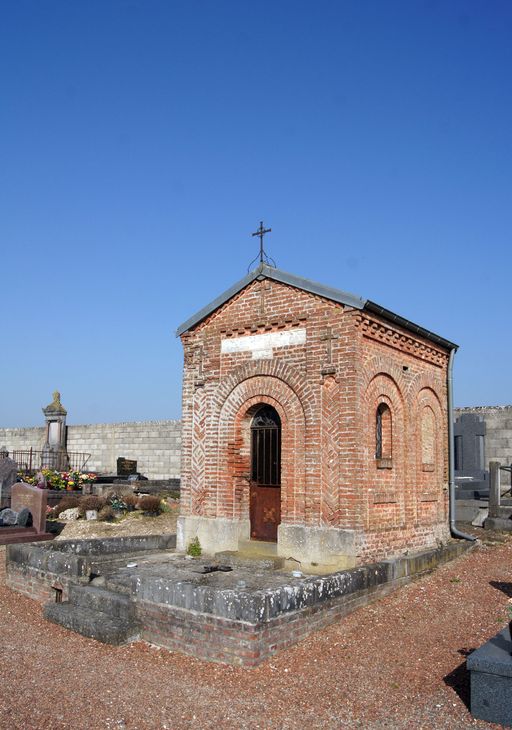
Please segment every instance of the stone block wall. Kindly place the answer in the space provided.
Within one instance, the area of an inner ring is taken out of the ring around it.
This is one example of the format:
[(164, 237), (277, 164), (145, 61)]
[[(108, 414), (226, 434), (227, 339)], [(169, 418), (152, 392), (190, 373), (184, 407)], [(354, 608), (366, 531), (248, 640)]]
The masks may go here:
[[(177, 420), (133, 422), (103, 424), (71, 425), (67, 427), (67, 448), (69, 452), (91, 453), (87, 468), (92, 471), (112, 473), (116, 473), (116, 461), (118, 457), (137, 460), (139, 472), (151, 479), (180, 478), (181, 442), (181, 422)], [(0, 447), (5, 446), (9, 452), (15, 450), (42, 449), (45, 436), (45, 427), (32, 428), (0, 428)]]
[[(503, 406), (486, 406), (459, 408), (454, 409), (455, 418), (463, 414), (470, 413), (483, 417), (486, 426), (485, 443), (485, 469), (489, 468), (489, 461), (499, 461), (503, 466), (512, 464), (512, 404)], [(501, 485), (510, 485), (510, 476), (507, 472), (501, 471)]]
[(147, 422), (130, 422), (114, 424), (99, 424), (68, 427), (67, 445), (68, 451), (92, 453), (88, 466), (90, 470), (112, 473), (116, 473), (116, 461), (118, 457), (137, 460), (139, 472), (152, 479), (180, 478), (181, 438), (181, 421), (149, 421)]
[(42, 449), (44, 442), (46, 429), (43, 425), (42, 427), (10, 428), (0, 428), (0, 450), (5, 446), (9, 452), (16, 450), (28, 450), (31, 448), (36, 451)]

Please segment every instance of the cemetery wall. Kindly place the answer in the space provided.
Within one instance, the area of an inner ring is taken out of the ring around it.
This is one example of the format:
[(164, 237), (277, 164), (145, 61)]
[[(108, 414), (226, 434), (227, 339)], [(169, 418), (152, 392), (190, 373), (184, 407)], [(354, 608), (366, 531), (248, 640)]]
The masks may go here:
[[(79, 452), (92, 454), (86, 466), (92, 471), (116, 473), (116, 461), (118, 457), (137, 460), (139, 472), (151, 479), (180, 478), (181, 440), (181, 422), (177, 420), (153, 421), (79, 425), (68, 425), (67, 430), (67, 448), (69, 452)], [(0, 447), (5, 446), (8, 451), (33, 449), (40, 450), (43, 446), (45, 435), (45, 427), (31, 427), (27, 428), (0, 428)]]
[(19, 450), (28, 450), (31, 448), (36, 451), (42, 448), (45, 436), (46, 427), (27, 427), (25, 428), (0, 428), (0, 450), (5, 446), (8, 451)]
[[(485, 469), (489, 469), (489, 461), (498, 461), (503, 465), (510, 465), (512, 462), (512, 405), (507, 405), (503, 406), (485, 406), (458, 408), (454, 409), (454, 414), (456, 418), (463, 414), (469, 413), (481, 416), (484, 420), (486, 425), (485, 446)], [(506, 472), (502, 472), (501, 479), (503, 484), (510, 484), (510, 477)]]

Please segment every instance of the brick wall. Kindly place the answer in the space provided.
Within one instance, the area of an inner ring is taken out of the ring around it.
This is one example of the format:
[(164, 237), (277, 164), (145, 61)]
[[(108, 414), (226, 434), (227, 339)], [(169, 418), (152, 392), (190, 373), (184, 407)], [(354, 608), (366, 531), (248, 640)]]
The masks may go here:
[[(282, 420), (281, 524), (334, 527), (358, 532), (358, 560), (363, 561), (429, 545), (447, 537), (447, 400), (446, 389), (447, 351), (422, 338), (377, 317), (275, 281), (254, 282), (182, 336), (185, 357), (183, 403), (182, 515), (249, 519), (248, 476), (250, 472), (249, 424), (259, 404), (273, 405)], [(376, 460), (376, 411), (382, 403), (390, 409), (392, 423), (385, 423), (385, 437), (392, 442), (392, 454)], [(288, 346), (273, 345), (270, 352), (253, 354), (244, 344), (251, 335), (290, 332)], [(427, 452), (432, 463), (423, 461)]]
[(47, 602), (55, 601), (55, 588), (62, 590), (62, 600), (68, 600), (70, 583), (79, 583), (77, 579), (67, 577), (43, 570), (39, 570), (31, 566), (14, 565), (10, 562), (7, 569), (6, 581), (6, 585), (10, 588), (43, 604)]
[[(91, 457), (86, 467), (92, 471), (116, 473), (116, 459), (120, 456), (138, 461), (138, 470), (150, 479), (180, 478), (181, 437), (181, 422), (177, 420), (160, 421), (134, 422), (82, 425), (69, 425), (67, 433), (67, 447), (70, 452), (90, 453)], [(38, 451), (43, 447), (45, 436), (45, 427), (37, 428), (0, 428), (0, 447), (6, 446), (8, 451), (33, 449)]]
[(264, 625), (243, 622), (144, 601), (137, 601), (137, 614), (143, 626), (142, 639), (158, 646), (190, 655), (201, 659), (248, 667), (254, 667), (277, 653), (294, 645), (314, 631), (330, 625), (358, 608), (386, 595), (408, 582), (411, 578), (404, 578), (378, 586), (374, 586), (368, 589), (275, 618)]

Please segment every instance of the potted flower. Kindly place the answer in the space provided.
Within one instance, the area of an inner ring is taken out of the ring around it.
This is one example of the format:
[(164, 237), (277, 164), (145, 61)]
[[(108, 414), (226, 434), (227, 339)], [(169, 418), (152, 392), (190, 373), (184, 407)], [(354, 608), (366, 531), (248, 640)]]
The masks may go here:
[(79, 478), (78, 480), (79, 486), (84, 494), (91, 494), (92, 490), (92, 485), (96, 479), (96, 475), (92, 473), (87, 473), (81, 472), (83, 473), (79, 473)]

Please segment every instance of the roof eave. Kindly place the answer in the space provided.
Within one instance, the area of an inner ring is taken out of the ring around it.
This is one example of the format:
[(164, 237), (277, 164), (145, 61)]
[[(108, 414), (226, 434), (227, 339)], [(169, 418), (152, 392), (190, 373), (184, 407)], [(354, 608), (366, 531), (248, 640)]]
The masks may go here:
[(357, 296), (281, 270), (261, 262), (258, 267), (230, 287), (178, 327), (176, 331), (176, 336), (180, 336), (200, 322), (228, 301), (254, 280), (268, 278), (360, 310), (364, 309), (380, 316), (385, 319), (421, 336), (448, 350), (458, 350), (457, 345), (391, 311), (369, 300), (365, 300)]
[(368, 299), (364, 304), (364, 309), (376, 314), (389, 321), (394, 323), (427, 339), (434, 342), (447, 350), (458, 350), (458, 345), (426, 329), (375, 303)]
[(176, 331), (176, 336), (180, 336), (225, 303), (254, 280), (268, 278), (349, 306), (359, 309), (364, 307), (365, 301), (360, 297), (289, 273), (261, 263), (258, 267), (228, 289), (178, 327)]

